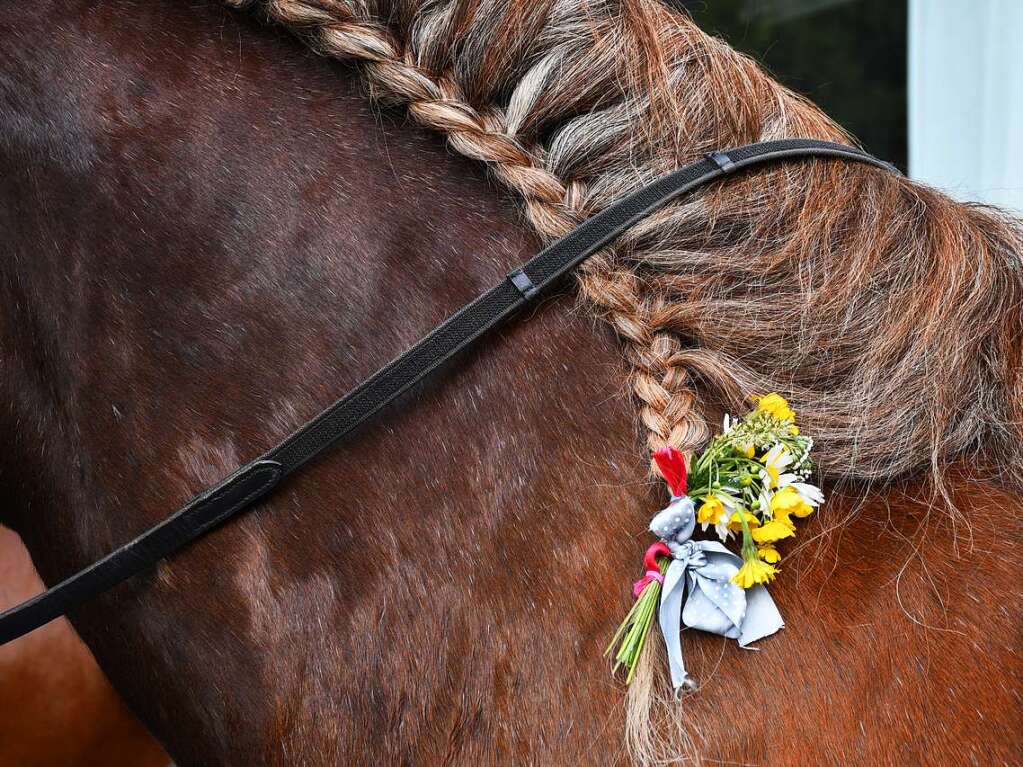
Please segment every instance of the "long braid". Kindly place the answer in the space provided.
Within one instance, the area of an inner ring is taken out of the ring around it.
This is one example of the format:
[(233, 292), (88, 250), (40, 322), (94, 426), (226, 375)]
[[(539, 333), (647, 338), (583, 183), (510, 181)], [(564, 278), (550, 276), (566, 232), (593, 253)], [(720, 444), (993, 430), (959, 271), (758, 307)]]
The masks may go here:
[[(543, 166), (544, 151), (538, 146), (524, 147), (508, 130), (505, 112), (495, 106), (483, 113), (468, 103), (453, 77), (433, 76), (416, 64), (390, 31), (370, 18), (360, 18), (348, 4), (310, 0), (270, 0), (262, 4), (271, 18), (307, 36), (314, 48), (331, 57), (359, 60), (374, 97), (386, 102), (403, 102), (416, 121), (446, 135), (450, 146), (463, 155), (486, 163), (494, 175), (522, 198), (530, 225), (545, 242), (567, 234), (587, 216), (583, 209), (586, 193), (579, 182), (565, 183)], [(641, 405), (640, 415), (651, 451), (670, 444), (690, 453), (709, 437), (707, 424), (695, 404), (695, 395), (687, 369), (679, 360), (680, 342), (672, 332), (656, 332), (651, 319), (657, 312), (635, 271), (619, 266), (624, 259), (610, 248), (590, 259), (578, 273), (583, 296), (593, 304), (625, 342), (625, 356), (631, 368), (630, 384)], [(233, 6), (253, 5), (252, 0), (228, 0)]]

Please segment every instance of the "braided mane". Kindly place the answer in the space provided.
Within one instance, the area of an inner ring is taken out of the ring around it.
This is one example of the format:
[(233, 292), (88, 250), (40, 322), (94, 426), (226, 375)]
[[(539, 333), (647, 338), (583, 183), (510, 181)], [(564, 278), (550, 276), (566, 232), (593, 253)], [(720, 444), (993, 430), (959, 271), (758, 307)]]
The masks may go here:
[[(1018, 223), (989, 208), (955, 203), (938, 192), (881, 170), (839, 161), (815, 160), (774, 167), (716, 185), (653, 216), (585, 265), (579, 276), (582, 294), (621, 336), (650, 449), (670, 444), (690, 452), (708, 438), (711, 414), (696, 386), (737, 411), (751, 393), (778, 390), (791, 400), (818, 441), (821, 468), (832, 477), (886, 479), (925, 468), (940, 478), (947, 464), (964, 456), (1018, 484), (1023, 454), (1021, 368), (1021, 231)], [(820, 110), (770, 79), (754, 62), (700, 31), (688, 18), (652, 0), (230, 0), (235, 6), (251, 5), (300, 34), (325, 55), (360, 61), (373, 96), (386, 103), (403, 103), (418, 122), (442, 132), (456, 151), (487, 163), (496, 178), (520, 195), (528, 222), (544, 241), (560, 237), (612, 200), (710, 150), (788, 136), (850, 141)]]

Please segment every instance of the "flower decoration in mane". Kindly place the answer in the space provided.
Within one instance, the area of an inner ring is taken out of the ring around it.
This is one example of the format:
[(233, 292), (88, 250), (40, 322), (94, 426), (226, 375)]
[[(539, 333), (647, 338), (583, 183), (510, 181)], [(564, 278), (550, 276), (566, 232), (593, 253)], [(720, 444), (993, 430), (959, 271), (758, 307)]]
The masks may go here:
[[(725, 415), (723, 430), (687, 468), (685, 457), (672, 446), (655, 452), (654, 460), (669, 486), (670, 503), (651, 520), (650, 529), (659, 539), (645, 553), (645, 575), (633, 585), (637, 599), (616, 634), (607, 653), (614, 652), (614, 668), (627, 668), (627, 681), (631, 681), (656, 612), (666, 645), (675, 690), (696, 688), (684, 668), (679, 632), (683, 625), (737, 639), (741, 647), (779, 630), (784, 624), (765, 586), (777, 576), (783, 542), (796, 535), (796, 519), (810, 515), (825, 500), (820, 489), (808, 481), (814, 469), (809, 456), (814, 441), (800, 433), (793, 410), (782, 396), (774, 393), (756, 398), (757, 408), (738, 421)], [(692, 540), (697, 525), (720, 539)], [(724, 545), (737, 539), (738, 555)]]

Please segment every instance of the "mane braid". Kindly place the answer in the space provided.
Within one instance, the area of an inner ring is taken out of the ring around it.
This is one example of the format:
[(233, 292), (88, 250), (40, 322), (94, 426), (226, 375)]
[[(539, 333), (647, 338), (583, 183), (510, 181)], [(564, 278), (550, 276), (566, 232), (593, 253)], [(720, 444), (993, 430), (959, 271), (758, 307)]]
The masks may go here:
[[(317, 50), (334, 57), (359, 59), (373, 95), (385, 104), (400, 100), (420, 123), (444, 133), (455, 151), (488, 164), (495, 176), (522, 197), (528, 221), (546, 243), (565, 235), (602, 206), (594, 204), (581, 181), (563, 181), (545, 165), (546, 150), (537, 142), (526, 143), (523, 121), (530, 116), (523, 98), (542, 96), (543, 79), (554, 69), (554, 58), (541, 62), (540, 71), (528, 73), (505, 109), (489, 103), (481, 110), (469, 104), (456, 70), (430, 72), (423, 59), (444, 58), (432, 33), (443, 27), (450, 31), (456, 6), (418, 17), (419, 56), (414, 56), (366, 5), (277, 0), (262, 4), (270, 17), (302, 33)], [(632, 388), (642, 405), (639, 415), (647, 431), (650, 452), (669, 444), (691, 451), (710, 436), (704, 418), (695, 410), (695, 397), (685, 365), (674, 364), (682, 345), (672, 333), (657, 331), (652, 316), (661, 302), (652, 303), (640, 279), (617, 250), (609, 248), (589, 259), (578, 272), (583, 293), (625, 341)], [(552, 2), (511, 4), (506, 19), (546, 19)], [(247, 0), (228, 0), (230, 5), (251, 5)], [(521, 33), (514, 23), (509, 25), (511, 33)], [(471, 15), (463, 10), (462, 22)]]
[[(651, 450), (670, 444), (690, 453), (710, 437), (707, 414), (696, 405), (695, 380), (727, 408), (742, 409), (750, 394), (778, 389), (794, 403), (808, 429), (820, 436), (821, 469), (829, 476), (880, 481), (928, 468), (939, 484), (948, 463), (967, 456), (1019, 487), (1021, 440), (1021, 237), (1019, 224), (992, 209), (955, 203), (935, 191), (878, 169), (818, 158), (773, 168), (713, 186), (643, 221), (616, 244), (589, 260), (578, 274), (582, 293), (620, 334)], [(467, 0), (455, 1), (227, 0), (232, 6), (252, 5), (299, 34), (325, 55), (360, 61), (373, 96), (385, 103), (402, 102), (419, 122), (443, 133), (456, 151), (487, 163), (497, 179), (520, 195), (530, 225), (546, 242), (561, 236), (616, 198), (712, 149), (786, 137), (850, 140), (814, 106), (774, 82), (751, 61), (653, 0)]]

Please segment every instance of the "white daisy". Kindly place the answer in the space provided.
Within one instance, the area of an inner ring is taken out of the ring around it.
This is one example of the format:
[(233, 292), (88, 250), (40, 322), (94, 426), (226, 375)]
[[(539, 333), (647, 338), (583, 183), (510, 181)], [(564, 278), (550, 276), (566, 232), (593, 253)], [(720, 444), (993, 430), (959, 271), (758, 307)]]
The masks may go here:
[(787, 484), (794, 482), (799, 478), (794, 474), (781, 474), (793, 461), (793, 456), (782, 443), (776, 443), (767, 453), (762, 460), (764, 467), (759, 473), (765, 487), (771, 489), (780, 487), (781, 480), (784, 475)]
[(715, 533), (722, 542), (727, 542), (730, 537), (733, 533), (728, 526), (728, 520), (732, 514), (729, 514), (721, 519), (723, 520), (714, 526)]

